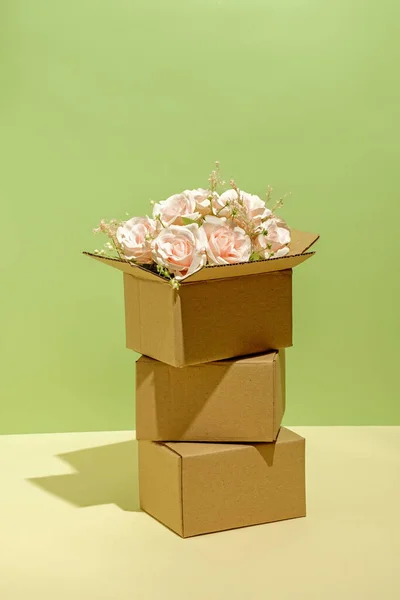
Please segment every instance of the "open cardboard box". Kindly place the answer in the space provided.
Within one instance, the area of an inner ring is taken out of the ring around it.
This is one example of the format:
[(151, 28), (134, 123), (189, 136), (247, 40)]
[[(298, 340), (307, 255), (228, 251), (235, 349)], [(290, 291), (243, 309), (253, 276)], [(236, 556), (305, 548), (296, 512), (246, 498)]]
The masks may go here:
[(318, 239), (319, 235), (291, 230), (290, 252), (286, 257), (220, 266), (207, 266), (182, 280), (179, 290), (174, 290), (166, 279), (142, 266), (132, 264), (127, 261), (85, 253), (97, 260), (123, 271), (124, 279), (126, 335), (126, 344), (128, 348), (173, 366), (179, 367), (288, 347), (292, 345), (292, 268), (312, 257), (315, 252), (306, 252)]
[(276, 440), (285, 409), (285, 350), (189, 366), (185, 368), (176, 368), (142, 355), (136, 363), (136, 436), (137, 440), (170, 441), (240, 442), (267, 442)]
[(246, 526), (305, 516), (306, 512), (305, 483), (305, 439), (286, 428), (281, 428), (276, 442), (264, 444), (218, 444), (181, 442), (177, 443), (165, 443), (145, 441), (139, 441), (139, 487), (141, 508), (184, 538), (192, 536)]

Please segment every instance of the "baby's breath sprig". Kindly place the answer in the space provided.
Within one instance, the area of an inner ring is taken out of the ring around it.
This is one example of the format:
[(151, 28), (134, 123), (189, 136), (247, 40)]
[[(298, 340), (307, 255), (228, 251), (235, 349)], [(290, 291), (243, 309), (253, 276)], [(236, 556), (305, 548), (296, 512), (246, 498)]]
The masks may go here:
[(181, 284), (180, 283), (176, 278), (171, 278), (170, 280), (170, 284), (173, 289), (178, 290), (179, 290)]
[(210, 190), (212, 194), (213, 193), (217, 191), (218, 186), (223, 185), (226, 183), (222, 181), (220, 174), (220, 169), (219, 171), (220, 166), (219, 161), (215, 161), (215, 168), (211, 173), (209, 177)]
[(158, 273), (159, 274), (164, 277), (168, 279), (172, 278), (171, 277), (171, 275), (167, 268), (161, 265), (157, 264), (156, 269)]
[(267, 189), (266, 196), (266, 204), (270, 203), (272, 199), (272, 195), (273, 189), (269, 184)]
[(235, 219), (248, 233), (251, 238), (256, 234), (256, 229), (255, 225), (253, 221), (249, 216), (245, 206), (241, 195), (240, 190), (234, 180), (230, 180), (230, 184), (232, 188), (237, 194), (237, 198), (230, 201), (228, 207), (230, 211), (230, 218)]
[(271, 210), (272, 212), (273, 213), (274, 213), (282, 207), (284, 203), (284, 199), (288, 196), (290, 195), (290, 193), (286, 193), (285, 195), (280, 198), (279, 199)]
[(225, 185), (225, 181), (221, 180), (220, 169), (220, 165), (219, 161), (215, 161), (215, 169), (211, 173), (208, 180), (209, 182), (209, 187), (210, 193), (208, 197), (210, 204), (210, 215), (214, 215), (213, 199), (217, 191), (218, 187)]
[(240, 191), (237, 185), (233, 179), (231, 179), (230, 182), (230, 184), (233, 190), (236, 192), (237, 196), (237, 201), (242, 205), (243, 205), (243, 201), (240, 194)]
[(249, 258), (249, 262), (254, 262), (259, 261), (262, 257), (260, 253), (255, 251), (253, 251), (250, 256)]
[[(105, 247), (108, 252), (107, 253), (114, 251), (120, 259), (124, 259), (121, 249), (116, 236), (117, 229), (124, 224), (124, 221), (118, 221), (117, 219), (113, 219), (108, 222), (102, 218), (98, 227), (92, 230), (96, 234), (104, 233), (109, 239), (109, 242), (105, 243)], [(98, 253), (105, 254), (104, 250), (96, 252)]]
[(157, 265), (157, 271), (160, 275), (169, 280), (169, 282), (173, 289), (179, 290), (180, 286), (180, 282), (173, 276), (171, 274), (167, 268), (161, 265)]

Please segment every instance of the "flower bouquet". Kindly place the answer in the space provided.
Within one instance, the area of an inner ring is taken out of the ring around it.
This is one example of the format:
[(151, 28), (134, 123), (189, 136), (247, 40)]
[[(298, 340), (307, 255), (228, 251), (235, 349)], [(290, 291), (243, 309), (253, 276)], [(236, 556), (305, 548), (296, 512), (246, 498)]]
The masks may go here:
[(291, 229), (276, 213), (282, 205), (283, 198), (269, 209), (272, 189), (268, 189), (265, 202), (257, 196), (240, 190), (233, 180), (228, 190), (219, 190), (222, 186), (217, 165), (209, 180), (209, 187), (185, 191), (153, 204), (151, 216), (130, 218), (124, 221), (102, 221), (95, 231), (109, 237), (104, 249), (85, 254), (124, 272), (126, 347), (173, 366), (183, 366), (292, 346), (292, 268), (314, 255), (308, 250), (319, 236)]
[(230, 182), (230, 188), (220, 194), (217, 189), (225, 184), (220, 180), (218, 164), (210, 176), (208, 189), (202, 188), (184, 191), (159, 202), (153, 204), (152, 217), (133, 217), (125, 221), (101, 221), (94, 233), (105, 233), (109, 239), (105, 246), (106, 250), (95, 250), (96, 254), (118, 258), (133, 264), (145, 266), (170, 280), (173, 287), (178, 287), (180, 281), (206, 266), (227, 265), (282, 257), (288, 255), (291, 238), (290, 230), (286, 223), (276, 215), (276, 210), (282, 206), (283, 198), (278, 201), (272, 209), (267, 206), (271, 200), (272, 188), (268, 188), (266, 202), (258, 196), (239, 189), (234, 181)]

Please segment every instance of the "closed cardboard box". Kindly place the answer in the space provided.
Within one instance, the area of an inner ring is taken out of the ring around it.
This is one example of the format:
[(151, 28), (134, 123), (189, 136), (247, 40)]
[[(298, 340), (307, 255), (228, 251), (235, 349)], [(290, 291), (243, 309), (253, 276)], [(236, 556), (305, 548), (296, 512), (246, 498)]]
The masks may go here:
[(290, 253), (284, 257), (245, 263), (217, 266), (207, 266), (184, 279), (178, 290), (172, 288), (166, 279), (142, 265), (135, 265), (123, 260), (91, 255), (95, 259), (110, 265), (124, 272), (126, 343), (128, 348), (173, 366), (180, 367), (292, 346), (292, 268), (310, 258), (314, 252), (305, 252), (318, 239), (317, 235), (292, 230)]
[(268, 442), (276, 439), (285, 409), (285, 371), (284, 350), (264, 354), (177, 368), (142, 355), (136, 363), (136, 436), (138, 440), (232, 442), (242, 441), (257, 442)]
[(139, 483), (141, 508), (182, 537), (186, 537), (246, 526), (305, 516), (306, 512), (305, 489), (305, 439), (287, 429), (281, 428), (276, 441), (264, 444), (217, 444), (181, 442), (171, 443), (139, 441)]

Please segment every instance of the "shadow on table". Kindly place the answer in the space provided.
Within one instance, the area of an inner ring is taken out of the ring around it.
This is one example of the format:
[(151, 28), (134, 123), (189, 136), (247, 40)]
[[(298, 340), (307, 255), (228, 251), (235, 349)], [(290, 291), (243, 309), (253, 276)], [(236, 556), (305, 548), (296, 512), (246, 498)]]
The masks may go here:
[(114, 504), (126, 511), (139, 511), (137, 448), (137, 442), (133, 440), (76, 451), (58, 455), (60, 459), (71, 465), (78, 472), (74, 473), (27, 479), (30, 483), (79, 507), (85, 507), (108, 504)]

